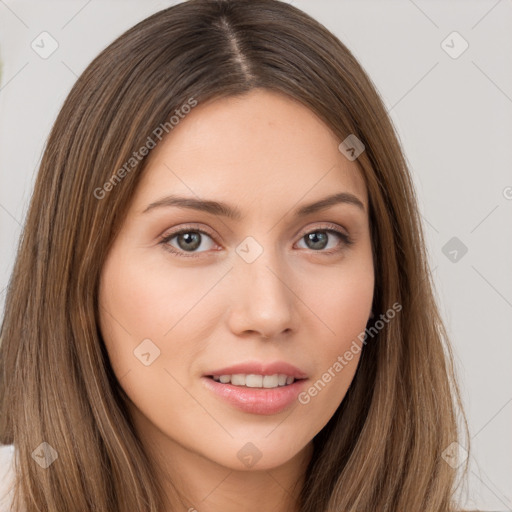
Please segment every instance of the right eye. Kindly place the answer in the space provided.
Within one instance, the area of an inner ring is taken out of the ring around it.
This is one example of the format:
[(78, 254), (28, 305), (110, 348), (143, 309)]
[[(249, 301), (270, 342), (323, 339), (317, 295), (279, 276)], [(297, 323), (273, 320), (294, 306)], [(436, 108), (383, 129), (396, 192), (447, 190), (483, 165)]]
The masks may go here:
[[(163, 245), (164, 249), (179, 256), (190, 257), (198, 257), (194, 254), (197, 252), (206, 252), (204, 251), (196, 251), (203, 244), (205, 236), (213, 242), (211, 235), (205, 231), (194, 227), (186, 227), (171, 233), (164, 236), (160, 242)], [(177, 247), (169, 242), (176, 240)], [(206, 250), (213, 248), (211, 246), (206, 248)]]

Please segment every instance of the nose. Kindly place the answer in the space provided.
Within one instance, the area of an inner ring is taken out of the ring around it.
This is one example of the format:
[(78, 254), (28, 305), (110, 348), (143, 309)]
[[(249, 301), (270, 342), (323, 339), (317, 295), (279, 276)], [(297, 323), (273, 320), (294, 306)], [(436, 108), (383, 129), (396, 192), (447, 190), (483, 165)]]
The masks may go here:
[(265, 339), (277, 339), (284, 336), (288, 336), (297, 329), (298, 316), (297, 309), (298, 298), (294, 292), (294, 280), (291, 272), (278, 259), (273, 251), (265, 250), (254, 262), (248, 263), (241, 258), (236, 257), (235, 266), (231, 275), (232, 285), (231, 306), (228, 319), (230, 328), (237, 336), (246, 336), (250, 333), (257, 333)]

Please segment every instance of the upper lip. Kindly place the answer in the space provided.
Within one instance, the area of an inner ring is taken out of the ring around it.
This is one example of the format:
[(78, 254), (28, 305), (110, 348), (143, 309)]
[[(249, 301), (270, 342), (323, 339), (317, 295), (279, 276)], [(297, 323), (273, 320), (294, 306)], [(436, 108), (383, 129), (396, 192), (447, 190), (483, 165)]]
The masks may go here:
[(266, 375), (283, 374), (299, 379), (307, 378), (307, 374), (292, 364), (282, 361), (269, 362), (267, 363), (255, 361), (248, 361), (250, 362), (241, 363), (219, 369), (214, 370), (205, 374), (205, 376), (215, 376), (239, 374), (247, 374)]

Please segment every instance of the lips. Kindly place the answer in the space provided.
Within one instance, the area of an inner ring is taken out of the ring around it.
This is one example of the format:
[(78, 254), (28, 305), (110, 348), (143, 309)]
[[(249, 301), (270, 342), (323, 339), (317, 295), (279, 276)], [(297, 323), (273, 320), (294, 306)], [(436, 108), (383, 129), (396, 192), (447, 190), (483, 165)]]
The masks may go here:
[(283, 374), (298, 380), (307, 378), (307, 374), (297, 367), (289, 363), (282, 361), (278, 361), (266, 363), (255, 361), (245, 362), (226, 367), (213, 370), (204, 374), (205, 377), (219, 377), (222, 375), (232, 375), (236, 374), (269, 376), (277, 374)]
[(206, 389), (214, 394), (221, 401), (246, 413), (262, 415), (271, 415), (280, 413), (290, 408), (294, 403), (298, 403), (298, 396), (304, 389), (309, 379), (303, 379), (295, 381), (292, 384), (272, 389), (240, 387), (229, 384), (223, 384), (205, 376), (202, 376), (201, 380)]
[[(204, 374), (201, 379), (204, 386), (222, 401), (247, 413), (263, 415), (277, 414), (286, 410), (296, 401), (299, 394), (304, 388), (308, 380), (307, 375), (304, 371), (289, 363), (282, 361), (278, 361), (266, 363), (255, 361), (252, 361), (216, 369)], [(260, 387), (252, 387), (263, 377), (266, 385), (272, 378), (274, 386), (276, 374), (281, 379), (286, 376), (285, 385), (270, 388)], [(244, 376), (248, 377), (249, 386), (241, 385), (233, 385), (227, 377), (233, 377), (236, 382), (245, 382)], [(225, 382), (219, 382), (222, 375)]]

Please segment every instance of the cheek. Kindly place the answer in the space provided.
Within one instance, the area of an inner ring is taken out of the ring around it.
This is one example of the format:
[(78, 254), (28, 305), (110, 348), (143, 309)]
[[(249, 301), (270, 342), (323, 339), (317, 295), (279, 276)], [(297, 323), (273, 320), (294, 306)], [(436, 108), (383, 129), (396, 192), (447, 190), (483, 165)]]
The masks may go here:
[(107, 318), (108, 323), (117, 322), (133, 340), (155, 337), (160, 340), (168, 340), (179, 328), (181, 322), (204, 295), (218, 277), (210, 272), (201, 277), (199, 270), (192, 273), (165, 263), (165, 258), (160, 257), (156, 263), (152, 257), (145, 260), (137, 255), (121, 257), (113, 253), (111, 258), (104, 266), (100, 291), (100, 299), (112, 318)]
[(321, 311), (325, 311), (327, 320), (335, 334), (331, 337), (336, 345), (336, 340), (343, 345), (348, 341), (356, 337), (365, 329), (373, 299), (374, 285), (373, 272), (355, 272), (343, 279), (340, 279), (329, 295), (324, 300)]
[[(130, 253), (129, 249), (119, 250), (114, 249), (103, 268), (100, 290), (100, 309), (101, 329), (111, 363), (117, 376), (123, 376), (129, 371), (133, 374), (142, 371), (147, 375), (156, 368), (161, 372), (167, 369), (184, 383), (190, 376), (190, 365), (207, 342), (208, 334), (223, 310), (216, 301), (207, 296), (225, 272), (223, 268), (214, 271), (210, 269), (184, 269), (167, 263), (163, 256), (145, 258)], [(146, 354), (149, 349), (150, 359), (156, 357), (149, 367), (144, 367), (136, 357), (139, 352)]]
[(360, 258), (359, 253), (354, 253), (350, 260), (341, 265), (334, 271), (332, 268), (315, 274), (305, 284), (303, 295), (311, 309), (319, 319), (318, 331), (321, 335), (324, 347), (328, 347), (333, 350), (341, 350), (362, 332), (366, 327), (372, 304), (374, 293), (374, 274), (373, 263), (367, 252)]
[(310, 293), (308, 304), (318, 317), (319, 322), (315, 322), (315, 330), (310, 334), (323, 349), (315, 352), (316, 373), (309, 386), (299, 399), (300, 403), (310, 409), (312, 415), (316, 417), (319, 425), (325, 424), (341, 403), (354, 377), (363, 347), (364, 334), (372, 304), (374, 289), (373, 263), (367, 259), (355, 259), (353, 264), (340, 267), (339, 272), (315, 276), (314, 293)]
[(153, 421), (167, 423), (172, 420), (171, 412), (178, 409), (182, 411), (194, 406), (186, 390), (189, 383), (191, 362), (200, 347), (194, 343), (198, 329), (198, 325), (193, 326), (193, 315), (188, 315), (215, 281), (215, 276), (199, 281), (190, 282), (190, 276), (182, 270), (163, 265), (152, 265), (151, 259), (145, 264), (138, 258), (126, 256), (130, 252), (113, 250), (103, 269), (99, 295), (101, 330), (111, 365), (122, 387), (138, 410)]

